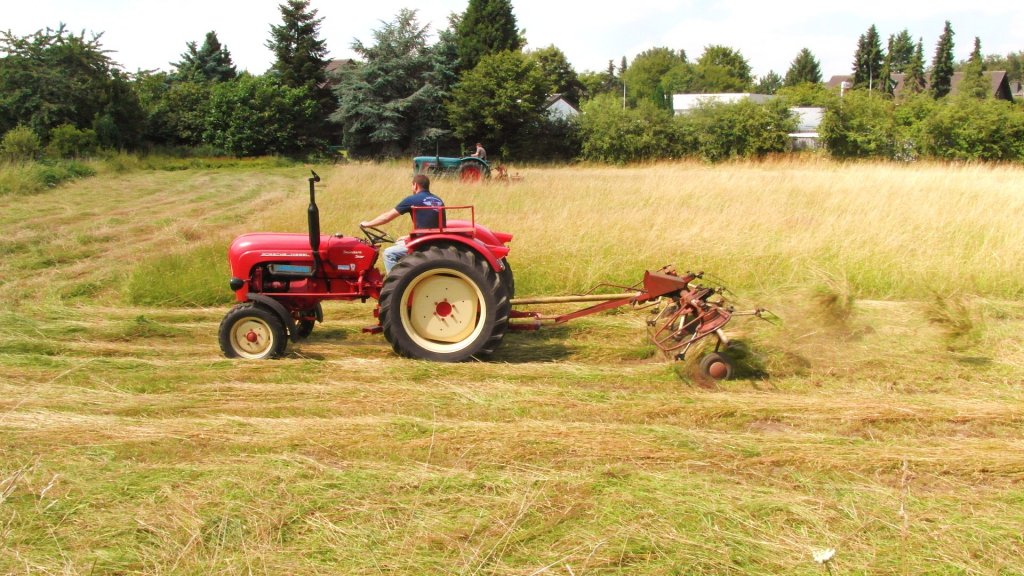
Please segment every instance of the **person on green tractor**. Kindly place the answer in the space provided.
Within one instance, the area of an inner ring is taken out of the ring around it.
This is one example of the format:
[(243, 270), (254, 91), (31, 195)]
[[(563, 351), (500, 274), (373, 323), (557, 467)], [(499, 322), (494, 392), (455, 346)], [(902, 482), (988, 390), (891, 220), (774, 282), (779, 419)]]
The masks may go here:
[(475, 152), (470, 156), (478, 158), (481, 160), (486, 160), (487, 156), (486, 150), (484, 148), (481, 143), (477, 142), (475, 148)]
[[(361, 222), (360, 227), (375, 227), (388, 223), (401, 215), (413, 212), (413, 208), (424, 207), (443, 207), (444, 203), (442, 199), (435, 195), (429, 190), (430, 184), (429, 178), (423, 174), (416, 174), (412, 180), (412, 186), (413, 194), (405, 198), (393, 208), (368, 221)], [(397, 239), (394, 245), (384, 249), (383, 258), (386, 273), (390, 272), (400, 259), (408, 253), (405, 243), (406, 237)], [(442, 210), (417, 210), (414, 214), (414, 229), (440, 228)]]

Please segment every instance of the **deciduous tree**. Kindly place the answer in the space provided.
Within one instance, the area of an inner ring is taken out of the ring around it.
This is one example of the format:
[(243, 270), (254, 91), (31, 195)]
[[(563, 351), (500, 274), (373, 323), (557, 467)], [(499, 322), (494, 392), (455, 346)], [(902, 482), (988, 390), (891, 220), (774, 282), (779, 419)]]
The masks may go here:
[(531, 125), (544, 120), (543, 105), (547, 97), (545, 79), (536, 65), (520, 52), (506, 51), (483, 57), (477, 66), (463, 75), (462, 80), (453, 90), (452, 97), (448, 105), (448, 116), (456, 136), (464, 142), (484, 142), (491, 149), (515, 154), (531, 145), (518, 137)]
[(752, 71), (749, 64), (740, 51), (723, 45), (708, 45), (696, 63), (697, 74), (707, 82), (702, 91), (709, 92), (740, 92), (749, 89), (753, 83)]
[(576, 104), (580, 103), (583, 87), (577, 74), (563, 52), (555, 46), (551, 45), (545, 48), (530, 51), (526, 53), (527, 57), (536, 64), (545, 81), (549, 94), (561, 94), (571, 101)]
[(204, 142), (238, 156), (252, 156), (272, 154), (296, 154), (311, 149), (314, 145), (305, 129), (316, 120), (318, 112), (316, 104), (305, 87), (293, 88), (285, 86), (268, 76), (255, 77), (244, 75), (235, 81), (215, 84), (211, 89), (203, 136)]
[(666, 47), (656, 47), (645, 51), (635, 57), (631, 65), (623, 74), (622, 78), (629, 101), (635, 104), (641, 101), (650, 101), (660, 108), (665, 109), (671, 109), (671, 92), (666, 90), (663, 79), (674, 67), (687, 64), (686, 53), (682, 50), (676, 51)]
[(14, 36), (9, 31), (0, 33), (0, 53), (5, 54), (0, 60), (0, 133), (4, 133), (22, 123), (44, 139), (55, 126), (70, 124), (78, 128), (90, 128), (109, 100), (111, 85), (111, 73), (115, 66), (100, 43), (101, 33), (86, 39), (84, 31), (79, 34), (69, 33), (62, 24), (55, 30), (47, 28), (25, 37)]

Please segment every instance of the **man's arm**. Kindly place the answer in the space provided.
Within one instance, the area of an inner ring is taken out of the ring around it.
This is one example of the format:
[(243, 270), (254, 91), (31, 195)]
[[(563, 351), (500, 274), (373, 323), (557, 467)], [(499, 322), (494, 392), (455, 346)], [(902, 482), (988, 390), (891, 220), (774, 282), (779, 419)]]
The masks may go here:
[(371, 220), (359, 223), (361, 227), (375, 227), (380, 226), (389, 222), (400, 216), (400, 212), (393, 208), (381, 214), (377, 217)]

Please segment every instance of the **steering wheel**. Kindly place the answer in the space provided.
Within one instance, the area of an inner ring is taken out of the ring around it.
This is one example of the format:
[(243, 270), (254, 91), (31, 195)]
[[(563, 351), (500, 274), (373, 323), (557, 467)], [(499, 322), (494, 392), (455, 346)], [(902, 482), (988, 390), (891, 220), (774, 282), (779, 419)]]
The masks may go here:
[(394, 243), (395, 239), (386, 232), (378, 228), (370, 226), (360, 226), (361, 230), (371, 244), (376, 246), (385, 243)]

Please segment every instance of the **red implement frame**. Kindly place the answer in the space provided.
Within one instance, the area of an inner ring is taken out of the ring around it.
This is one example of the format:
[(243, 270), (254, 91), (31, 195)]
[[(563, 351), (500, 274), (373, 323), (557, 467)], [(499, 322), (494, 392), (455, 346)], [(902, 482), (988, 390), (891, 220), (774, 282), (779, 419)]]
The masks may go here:
[(675, 354), (676, 359), (682, 359), (693, 344), (711, 335), (717, 336), (715, 351), (729, 342), (722, 329), (734, 315), (761, 315), (762, 309), (746, 312), (737, 312), (725, 304), (721, 289), (690, 284), (695, 280), (702, 278), (703, 274), (690, 272), (680, 276), (670, 266), (655, 272), (646, 271), (641, 286), (629, 287), (633, 292), (606, 294), (593, 294), (604, 285), (596, 287), (587, 294), (574, 296), (512, 299), (512, 306), (532, 304), (554, 304), (596, 301), (600, 303), (568, 313), (553, 315), (515, 310), (510, 314), (510, 330), (538, 330), (545, 323), (558, 324), (589, 315), (627, 305), (639, 308), (653, 307), (652, 318), (647, 321), (652, 342), (666, 354)]

